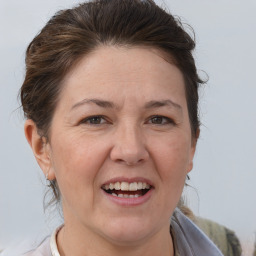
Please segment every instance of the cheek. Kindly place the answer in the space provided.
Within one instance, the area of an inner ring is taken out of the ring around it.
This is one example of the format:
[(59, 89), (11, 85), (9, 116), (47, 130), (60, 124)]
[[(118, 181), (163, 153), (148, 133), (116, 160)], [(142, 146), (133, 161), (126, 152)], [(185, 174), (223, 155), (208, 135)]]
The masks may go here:
[[(93, 143), (89, 139), (77, 138), (65, 136), (66, 137), (60, 137), (59, 139), (54, 141), (52, 149), (52, 161), (57, 181), (61, 191), (63, 197), (71, 195), (72, 197), (72, 191), (77, 194), (81, 189), (81, 195), (86, 195), (88, 197), (92, 196), (92, 192), (96, 183), (97, 174), (106, 156), (104, 148), (99, 145), (99, 143)], [(98, 149), (102, 149), (101, 151)]]
[(187, 138), (187, 136), (182, 137), (176, 136), (171, 137), (167, 139), (157, 147), (155, 147), (155, 154), (154, 160), (158, 170), (159, 175), (161, 179), (170, 189), (175, 188), (183, 188), (186, 176), (189, 169), (190, 163), (191, 147), (190, 138)]

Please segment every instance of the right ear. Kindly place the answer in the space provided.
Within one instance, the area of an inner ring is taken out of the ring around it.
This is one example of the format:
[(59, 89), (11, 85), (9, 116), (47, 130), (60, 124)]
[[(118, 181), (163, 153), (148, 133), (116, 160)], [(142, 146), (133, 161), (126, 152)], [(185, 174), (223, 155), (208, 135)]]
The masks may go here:
[(27, 140), (31, 147), (35, 157), (38, 163), (44, 174), (48, 179), (49, 180), (51, 180), (55, 179), (55, 174), (52, 167), (51, 157), (50, 146), (49, 142), (47, 142), (46, 138), (41, 136), (38, 134), (38, 130), (36, 125), (31, 119), (27, 119), (25, 123), (24, 128), (25, 135)]

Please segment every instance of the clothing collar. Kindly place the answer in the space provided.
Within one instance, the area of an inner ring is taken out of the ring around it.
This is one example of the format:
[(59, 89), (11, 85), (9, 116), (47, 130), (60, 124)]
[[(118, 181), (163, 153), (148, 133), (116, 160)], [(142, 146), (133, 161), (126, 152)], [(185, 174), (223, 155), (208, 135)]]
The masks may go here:
[(188, 218), (178, 209), (176, 208), (173, 215), (171, 219), (171, 224), (174, 231), (175, 238), (176, 242), (176, 248), (180, 256), (223, 256), (223, 255), (220, 251), (208, 237)]

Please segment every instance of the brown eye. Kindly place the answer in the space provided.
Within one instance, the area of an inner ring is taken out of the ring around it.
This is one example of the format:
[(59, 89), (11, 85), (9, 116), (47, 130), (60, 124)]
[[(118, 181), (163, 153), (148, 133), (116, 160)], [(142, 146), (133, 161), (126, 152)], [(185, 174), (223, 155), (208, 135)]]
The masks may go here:
[(151, 120), (152, 123), (155, 124), (162, 124), (163, 120), (163, 117), (156, 116), (158, 117), (153, 117)]
[(172, 124), (174, 123), (173, 120), (170, 119), (170, 118), (162, 116), (154, 116), (150, 118), (149, 123), (155, 124), (158, 125)]
[(81, 123), (85, 124), (94, 125), (98, 125), (106, 123), (106, 121), (104, 117), (102, 116), (90, 116), (92, 117), (88, 117), (82, 120)]

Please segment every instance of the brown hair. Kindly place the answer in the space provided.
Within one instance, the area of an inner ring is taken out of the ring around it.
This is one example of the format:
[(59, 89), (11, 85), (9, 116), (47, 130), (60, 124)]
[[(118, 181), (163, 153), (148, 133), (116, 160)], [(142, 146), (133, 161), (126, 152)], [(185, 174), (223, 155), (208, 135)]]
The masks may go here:
[[(53, 114), (57, 103), (61, 88), (61, 83), (67, 73), (82, 57), (91, 52), (101, 45), (126, 46), (147, 46), (159, 49), (167, 55), (181, 71), (184, 77), (187, 103), (192, 134), (195, 138), (199, 129), (198, 106), (198, 85), (203, 82), (198, 76), (192, 52), (195, 47), (195, 42), (184, 29), (179, 21), (155, 4), (153, 0), (95, 0), (90, 2), (81, 4), (75, 8), (60, 11), (55, 14), (41, 31), (33, 40), (28, 47), (26, 53), (26, 74), (25, 79), (20, 91), (20, 95), (25, 117), (34, 121), (38, 129), (38, 133), (43, 137), (48, 138)], [(54, 182), (55, 196), (59, 194)]]

